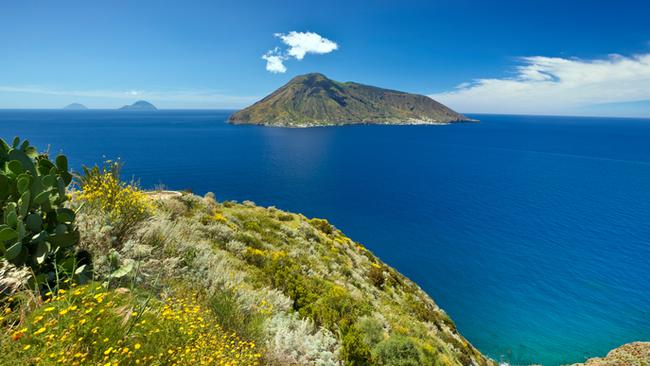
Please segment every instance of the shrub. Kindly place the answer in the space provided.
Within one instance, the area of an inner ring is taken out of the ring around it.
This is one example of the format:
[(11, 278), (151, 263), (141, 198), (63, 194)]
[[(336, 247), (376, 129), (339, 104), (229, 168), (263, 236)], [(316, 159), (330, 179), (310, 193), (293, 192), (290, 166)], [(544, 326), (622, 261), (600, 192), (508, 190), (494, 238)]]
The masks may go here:
[(201, 305), (200, 295), (195, 293), (180, 294), (179, 297), (158, 299), (140, 298), (126, 290), (107, 291), (101, 286), (92, 285), (74, 288), (65, 293), (61, 291), (29, 315), (22, 326), (0, 335), (0, 347), (3, 351), (0, 360), (0, 364), (62, 364), (75, 365), (98, 364), (143, 365), (158, 364), (194, 365), (201, 364), (258, 365), (261, 357), (254, 343), (244, 340), (235, 333), (225, 331), (208, 308)]
[(11, 146), (0, 138), (0, 257), (17, 266), (25, 265), (31, 268), (38, 284), (56, 285), (62, 274), (72, 274), (76, 266), (74, 255), (75, 247), (79, 240), (79, 233), (75, 225), (75, 212), (64, 205), (68, 200), (65, 188), (70, 184), (72, 177), (68, 170), (67, 158), (63, 155), (57, 156), (54, 163), (49, 160), (47, 154), (41, 154), (25, 140), (21, 145), (19, 138), (15, 138)]
[(15, 266), (3, 259), (0, 259), (0, 294), (4, 294), (10, 296), (22, 289), (29, 279), (30, 273), (26, 267), (21, 267), (19, 268)]
[(285, 222), (292, 221), (294, 220), (294, 216), (291, 214), (286, 213), (282, 213), (278, 215), (278, 220)]
[(262, 339), (264, 317), (257, 312), (251, 309), (245, 309), (243, 305), (238, 302), (237, 294), (231, 290), (224, 289), (221, 291), (216, 291), (209, 299), (209, 304), (210, 308), (222, 326), (229, 331), (233, 331), (249, 339), (256, 340)]
[(368, 273), (368, 276), (373, 285), (380, 289), (383, 288), (385, 281), (384, 273), (382, 266), (379, 265), (375, 263), (371, 263), (371, 266)]
[(422, 365), (421, 355), (419, 350), (415, 344), (408, 338), (402, 336), (394, 335), (376, 345), (373, 351), (374, 356), (377, 365), (386, 366), (418, 366)]
[(332, 234), (334, 231), (334, 227), (325, 219), (314, 218), (310, 220), (311, 225), (313, 226), (322, 232), (328, 235)]
[(360, 318), (356, 325), (363, 334), (365, 343), (371, 345), (377, 344), (383, 340), (385, 334), (385, 330), (381, 322), (377, 319), (372, 317), (366, 316)]
[(371, 351), (367, 344), (364, 341), (363, 333), (355, 326), (350, 328), (347, 333), (343, 336), (342, 343), (341, 359), (344, 360), (346, 365), (353, 366), (361, 366), (371, 364)]
[(275, 315), (265, 323), (265, 328), (270, 338), (268, 342), (267, 364), (280, 366), (295, 365), (339, 366), (340, 362), (338, 361), (339, 347), (336, 339), (332, 333), (326, 329), (315, 327), (312, 321), (308, 319), (300, 319), (296, 313), (280, 313)]
[(108, 213), (111, 224), (115, 231), (114, 233), (119, 240), (123, 239), (135, 225), (149, 216), (154, 208), (150, 198), (133, 183), (128, 184), (120, 180), (120, 163), (107, 161), (102, 167), (96, 166), (91, 168), (83, 167), (84, 173), (78, 180), (82, 192), (78, 195), (79, 199), (86, 202), (92, 207)]

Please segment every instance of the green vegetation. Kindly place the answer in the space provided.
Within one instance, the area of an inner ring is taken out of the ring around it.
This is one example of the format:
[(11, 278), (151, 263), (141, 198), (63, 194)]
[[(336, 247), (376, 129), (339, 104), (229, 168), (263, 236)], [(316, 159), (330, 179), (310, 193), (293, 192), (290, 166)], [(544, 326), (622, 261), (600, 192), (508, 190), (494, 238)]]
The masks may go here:
[[(86, 170), (78, 180), (79, 190), (70, 191), (62, 212), (76, 212), (76, 216), (64, 222), (71, 226), (73, 219), (80, 234), (75, 254), (82, 252), (92, 257), (92, 280), (82, 284), (78, 278), (61, 278), (50, 290), (31, 286), (27, 280), (32, 275), (19, 263), (0, 262), (0, 324), (6, 331), (0, 333), (0, 364), (138, 365), (195, 364), (259, 365), (494, 365), (461, 337), (448, 317), (418, 286), (379, 260), (360, 244), (353, 241), (325, 219), (309, 219), (301, 215), (257, 206), (253, 202), (217, 202), (212, 193), (202, 197), (190, 194), (171, 196), (144, 193), (134, 183), (126, 184), (119, 179), (119, 165), (111, 164)], [(61, 157), (52, 173), (63, 174), (68, 171)], [(29, 149), (26, 154), (37, 160), (36, 151)]]
[(103, 286), (91, 284), (86, 286), (74, 286), (68, 291), (60, 290), (29, 314), (22, 327), (17, 327), (8, 335), (0, 338), (0, 345), (3, 351), (2, 359), (20, 365), (38, 364), (99, 365), (139, 364), (148, 365), (185, 365), (212, 364), (257, 365), (260, 356), (254, 343), (242, 340), (237, 335), (222, 328), (214, 316), (202, 303), (206, 301), (199, 293), (191, 292), (167, 294), (156, 299), (132, 293), (125, 289), (108, 291)]
[(383, 124), (435, 124), (468, 121), (468, 118), (425, 96), (384, 89), (351, 82), (342, 83), (331, 80), (317, 72), (296, 77), (288, 83), (255, 104), (233, 114), (230, 118), (230, 122), (238, 124), (260, 124), (272, 126), (301, 127), (348, 124), (374, 123)]
[(70, 275), (77, 269), (74, 253), (74, 246), (79, 242), (79, 233), (75, 225), (75, 212), (63, 205), (68, 199), (66, 189), (72, 180), (72, 176), (68, 171), (68, 163), (65, 156), (59, 155), (53, 164), (46, 154), (39, 154), (27, 141), (21, 142), (17, 137), (10, 146), (0, 138), (0, 207), (2, 211), (0, 226), (0, 259), (4, 259), (17, 266), (27, 266), (34, 274), (33, 280), (40, 284), (54, 284), (61, 276)]

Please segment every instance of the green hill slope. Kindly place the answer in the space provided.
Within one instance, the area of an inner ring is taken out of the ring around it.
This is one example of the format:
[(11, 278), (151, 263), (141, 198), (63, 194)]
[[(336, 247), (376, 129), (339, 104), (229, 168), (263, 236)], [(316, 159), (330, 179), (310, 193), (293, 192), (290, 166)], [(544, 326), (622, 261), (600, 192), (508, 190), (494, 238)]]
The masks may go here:
[[(381, 261), (361, 245), (348, 238), (325, 220), (313, 219), (271, 208), (258, 207), (251, 203), (239, 204), (230, 202), (218, 203), (209, 197), (203, 198), (187, 194), (180, 197), (158, 199), (158, 212), (126, 240), (128, 244), (117, 251), (122, 261), (139, 261), (140, 276), (144, 278), (157, 277), (189, 281), (211, 293), (227, 293), (236, 306), (263, 319), (258, 342), (264, 344), (265, 364), (296, 365), (487, 365), (491, 363), (460, 335), (447, 315), (415, 284)], [(81, 223), (96, 222), (96, 217), (82, 217)], [(86, 237), (83, 242), (90, 250), (94, 239)], [(102, 263), (98, 260), (97, 269), (102, 272)], [(138, 253), (150, 253), (143, 258)]]

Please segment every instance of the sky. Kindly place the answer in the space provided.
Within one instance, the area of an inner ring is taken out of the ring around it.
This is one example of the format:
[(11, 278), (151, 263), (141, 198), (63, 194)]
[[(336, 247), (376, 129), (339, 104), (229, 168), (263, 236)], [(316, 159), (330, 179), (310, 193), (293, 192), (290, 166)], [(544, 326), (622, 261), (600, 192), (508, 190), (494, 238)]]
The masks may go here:
[(537, 0), (517, 1), (504, 0), (358, 1), (272, 1), (58, 0), (0, 0), (0, 108), (59, 108), (76, 101), (92, 108), (115, 108), (144, 98), (162, 108), (238, 109), (272, 92), (295, 76), (309, 72), (320, 72), (337, 81), (350, 81), (428, 95), (463, 113), (494, 113), (637, 116), (650, 116), (650, 1)]

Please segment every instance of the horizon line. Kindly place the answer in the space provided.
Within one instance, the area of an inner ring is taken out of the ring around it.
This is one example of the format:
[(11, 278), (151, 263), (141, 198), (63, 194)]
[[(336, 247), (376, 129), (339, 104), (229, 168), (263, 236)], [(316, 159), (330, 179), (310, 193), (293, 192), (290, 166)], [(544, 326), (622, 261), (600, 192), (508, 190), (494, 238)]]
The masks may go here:
[[(158, 108), (155, 110), (123, 110), (119, 108), (90, 108), (78, 110), (68, 109), (60, 107), (55, 107), (49, 108), (45, 107), (25, 108), (12, 108), (0, 107), (0, 111), (55, 111), (81, 113), (86, 112), (99, 111), (132, 112), (136, 113), (147, 112), (154, 113), (158, 111), (236, 111), (244, 108)], [(650, 115), (646, 116), (629, 116), (607, 115), (598, 115), (562, 114), (510, 113), (476, 112), (458, 112), (462, 114), (473, 115), (509, 116), (551, 117), (593, 118), (608, 118), (631, 119), (650, 119)]]

